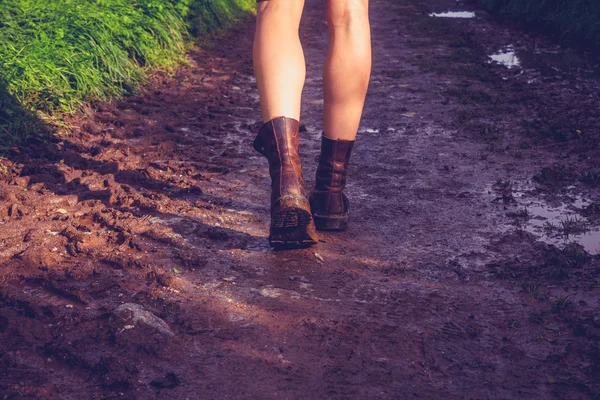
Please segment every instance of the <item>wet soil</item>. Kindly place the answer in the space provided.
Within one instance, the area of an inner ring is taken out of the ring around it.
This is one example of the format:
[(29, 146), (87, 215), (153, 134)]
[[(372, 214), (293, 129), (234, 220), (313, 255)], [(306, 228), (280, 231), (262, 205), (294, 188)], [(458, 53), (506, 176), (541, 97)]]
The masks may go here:
[[(253, 24), (250, 18), (210, 47), (190, 52), (190, 65), (171, 75), (157, 75), (145, 93), (111, 104), (96, 103), (84, 114), (67, 118), (68, 133), (54, 142), (17, 149), (0, 166), (0, 399), (413, 399), (600, 398), (600, 267), (599, 140), (600, 75), (594, 61), (585, 57), (566, 66), (545, 62), (544, 53), (572, 53), (540, 38), (496, 24), (489, 16), (453, 0), (373, 0), (371, 7), (375, 68), (348, 179), (351, 218), (348, 232), (321, 235), (321, 243), (310, 249), (275, 252), (267, 243), (269, 186), (266, 161), (250, 147), (260, 122), (250, 54)], [(308, 66), (303, 108), (302, 158), (308, 185), (313, 184), (322, 113), (321, 75), (328, 40), (321, 1), (308, 0), (301, 30)], [(489, 56), (510, 45), (523, 54), (538, 54), (535, 63), (511, 68), (492, 62)], [(475, 11), (476, 18), (456, 19), (428, 16), (447, 11)]]

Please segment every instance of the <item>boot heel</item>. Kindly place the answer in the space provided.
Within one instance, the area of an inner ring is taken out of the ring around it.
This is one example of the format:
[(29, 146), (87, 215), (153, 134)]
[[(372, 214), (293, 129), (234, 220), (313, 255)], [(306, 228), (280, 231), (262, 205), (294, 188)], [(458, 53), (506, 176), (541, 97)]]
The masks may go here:
[(279, 212), (272, 216), (273, 220), (271, 227), (269, 241), (271, 246), (279, 248), (294, 248), (311, 246), (317, 243), (316, 237), (314, 233), (314, 226), (311, 226), (312, 222), (312, 218), (311, 214), (301, 209), (287, 209)]
[(301, 200), (291, 197), (286, 197), (279, 200), (274, 207), (274, 211), (271, 217), (271, 223), (269, 241), (271, 246), (279, 248), (294, 248), (307, 247), (316, 244), (318, 240), (316, 234), (311, 213), (304, 208)]
[(297, 209), (288, 209), (282, 210), (272, 216), (272, 227), (277, 229), (282, 228), (291, 228), (301, 226), (305, 226), (311, 223), (311, 214), (304, 210), (296, 208)]
[(343, 231), (347, 229), (348, 221), (348, 215), (329, 215), (325, 216), (316, 214), (313, 214), (313, 219), (315, 223), (316, 229), (321, 230), (339, 231)]

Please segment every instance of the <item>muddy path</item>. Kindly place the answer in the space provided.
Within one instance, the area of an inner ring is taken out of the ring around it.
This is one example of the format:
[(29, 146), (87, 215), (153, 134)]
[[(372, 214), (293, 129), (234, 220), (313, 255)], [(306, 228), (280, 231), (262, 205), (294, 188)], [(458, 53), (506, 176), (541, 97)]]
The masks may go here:
[[(67, 122), (71, 133), (53, 142), (15, 150), (0, 168), (0, 399), (323, 399), (492, 398), (579, 399), (600, 397), (599, 231), (599, 144), (600, 75), (593, 61), (541, 39), (498, 24), (481, 12), (466, 20), (430, 16), (430, 12), (473, 11), (467, 4), (448, 0), (373, 0), (371, 9), (375, 63), (365, 113), (351, 165), (348, 188), (352, 214), (348, 232), (321, 235), (322, 243), (311, 249), (275, 252), (267, 244), (269, 187), (266, 162), (250, 147), (258, 126), (259, 112), (250, 56), (253, 22), (249, 20), (208, 48), (190, 53), (190, 65), (169, 76), (157, 76), (146, 93), (112, 104), (99, 104)], [(302, 155), (308, 184), (312, 184), (321, 126), (322, 99), (320, 74), (326, 51), (326, 30), (321, 1), (308, 0), (301, 31), (308, 67), (303, 113)], [(511, 60), (521, 64), (510, 68), (490, 61), (489, 55), (500, 51)]]

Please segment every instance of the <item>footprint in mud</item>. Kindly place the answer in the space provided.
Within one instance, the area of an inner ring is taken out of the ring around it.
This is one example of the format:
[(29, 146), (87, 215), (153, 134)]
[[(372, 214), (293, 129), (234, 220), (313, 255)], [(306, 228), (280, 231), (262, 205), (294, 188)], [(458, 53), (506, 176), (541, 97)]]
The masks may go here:
[(452, 338), (457, 339), (462, 338), (466, 336), (466, 332), (459, 326), (456, 324), (452, 322), (448, 322), (444, 324), (440, 330), (440, 333), (444, 336), (448, 338)]
[(378, 289), (374, 287), (368, 286), (364, 286), (357, 288), (353, 291), (352, 295), (352, 299), (356, 302), (365, 303), (372, 303), (376, 301), (378, 297), (379, 293)]
[[(537, 237), (540, 241), (560, 247), (573, 243), (580, 244), (589, 254), (597, 254), (600, 250), (600, 229), (585, 217), (586, 209), (594, 203), (580, 194), (567, 193), (554, 198), (552, 202), (540, 196), (532, 183), (515, 181), (499, 181), (494, 184), (486, 186), (485, 191), (494, 203), (501, 204), (503, 208), (508, 210), (505, 215), (513, 219), (514, 223), (521, 229)], [(539, 174), (546, 183), (555, 177), (543, 169), (543, 175)]]
[(190, 245), (205, 249), (207, 244), (222, 249), (245, 249), (252, 243), (259, 241), (262, 243), (263, 238), (253, 236), (249, 234), (225, 227), (221, 226), (213, 226), (189, 217), (176, 215), (162, 214), (164, 215), (152, 217), (150, 222), (160, 224), (168, 227), (173, 230), (172, 236), (185, 242)]
[(394, 307), (406, 296), (402, 291), (371, 284), (362, 284), (355, 288), (343, 288), (339, 290), (338, 295), (341, 300), (352, 301), (357, 303), (390, 305)]

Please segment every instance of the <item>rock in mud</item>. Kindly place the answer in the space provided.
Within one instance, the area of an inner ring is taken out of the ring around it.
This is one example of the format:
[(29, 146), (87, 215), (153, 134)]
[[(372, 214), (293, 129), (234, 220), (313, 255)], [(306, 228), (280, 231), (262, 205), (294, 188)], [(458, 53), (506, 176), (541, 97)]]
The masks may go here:
[(139, 324), (144, 324), (167, 336), (174, 336), (174, 334), (167, 323), (163, 320), (141, 306), (142, 305), (131, 303), (125, 303), (115, 308), (114, 315), (128, 324), (136, 326)]

